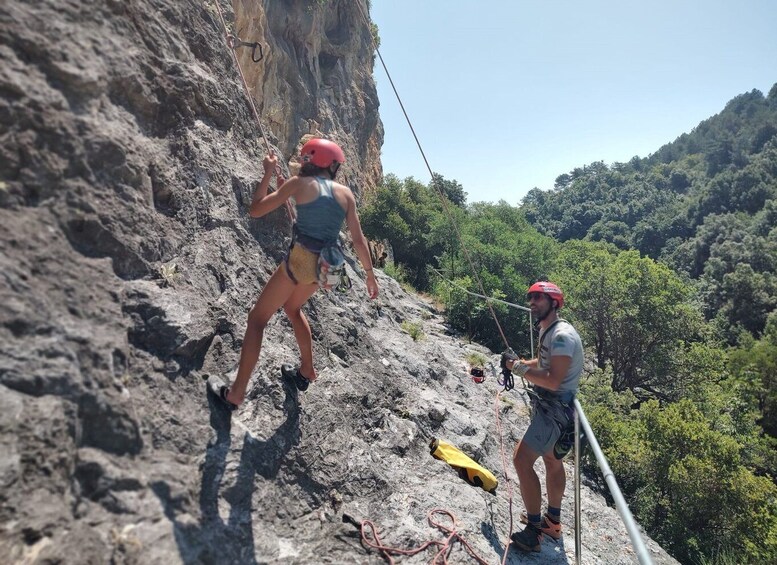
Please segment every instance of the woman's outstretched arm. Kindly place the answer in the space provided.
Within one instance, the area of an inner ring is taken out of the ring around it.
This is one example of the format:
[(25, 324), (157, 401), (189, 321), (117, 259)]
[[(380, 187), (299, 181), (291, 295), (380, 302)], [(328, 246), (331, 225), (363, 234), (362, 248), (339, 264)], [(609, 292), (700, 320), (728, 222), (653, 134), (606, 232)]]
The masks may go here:
[(369, 297), (374, 300), (378, 295), (378, 286), (373, 269), (368, 244), (361, 227), (356, 206), (355, 198), (350, 190), (347, 191), (348, 208), (346, 212), (346, 220), (352, 239), (355, 250), (360, 261), (367, 274), (367, 289)]

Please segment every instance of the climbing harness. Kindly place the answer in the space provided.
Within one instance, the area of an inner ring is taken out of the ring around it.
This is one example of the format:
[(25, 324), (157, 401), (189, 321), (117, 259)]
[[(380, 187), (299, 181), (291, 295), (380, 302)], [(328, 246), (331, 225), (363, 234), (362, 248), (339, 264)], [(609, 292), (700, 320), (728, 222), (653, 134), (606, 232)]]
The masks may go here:
[(296, 221), (292, 226), (292, 234), (287, 254), (285, 260), (287, 273), (294, 283), (298, 283), (290, 267), (289, 262), (293, 248), (297, 244), (312, 254), (316, 255), (315, 273), (316, 281), (323, 290), (335, 290), (339, 292), (347, 292), (352, 286), (352, 282), (346, 271), (345, 254), (339, 241), (325, 242), (306, 235), (299, 232)]
[(319, 285), (322, 289), (327, 290), (335, 289), (340, 292), (346, 292), (352, 287), (352, 283), (347, 274), (344, 252), (339, 242), (327, 245), (320, 251), (317, 263), (317, 276)]

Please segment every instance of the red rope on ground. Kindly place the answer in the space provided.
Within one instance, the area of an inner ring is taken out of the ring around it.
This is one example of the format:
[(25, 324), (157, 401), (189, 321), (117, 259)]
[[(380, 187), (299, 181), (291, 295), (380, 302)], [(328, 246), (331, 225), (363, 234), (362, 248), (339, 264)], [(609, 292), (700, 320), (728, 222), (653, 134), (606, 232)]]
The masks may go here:
[[(363, 544), (381, 552), (390, 565), (396, 564), (391, 554), (410, 556), (421, 552), (432, 546), (440, 548), (429, 563), (433, 565), (448, 565), (447, 558), (452, 549), (452, 543), (456, 540), (462, 543), (470, 555), (481, 565), (488, 565), (488, 562), (481, 558), (455, 529), (456, 519), (452, 512), (437, 508), (430, 511), (427, 515), (429, 524), (437, 528), (448, 535), (446, 542), (430, 540), (415, 549), (404, 549), (387, 546), (383, 544), (377, 532), (377, 528), (372, 521), (367, 520), (361, 521), (361, 536)], [(435, 521), (432, 517), (436, 514), (446, 515), (451, 520), (451, 525), (447, 526)], [(371, 532), (371, 540), (366, 534), (367, 527)]]

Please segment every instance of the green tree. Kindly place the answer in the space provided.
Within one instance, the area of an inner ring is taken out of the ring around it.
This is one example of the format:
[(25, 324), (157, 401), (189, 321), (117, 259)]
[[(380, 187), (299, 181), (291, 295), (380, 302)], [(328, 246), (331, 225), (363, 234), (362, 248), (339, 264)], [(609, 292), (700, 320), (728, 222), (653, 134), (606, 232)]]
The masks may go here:
[[(777, 439), (777, 336), (767, 334), (764, 338), (749, 345), (734, 350), (731, 355), (731, 370), (743, 386), (743, 394), (750, 398), (753, 405), (757, 407), (761, 417), (759, 422), (765, 432)], [(773, 313), (770, 317), (770, 332), (777, 324), (777, 313)]]
[(392, 245), (395, 261), (404, 267), (413, 286), (422, 290), (427, 290), (429, 286), (427, 266), (445, 250), (445, 246), (435, 237), (430, 237), (432, 226), (441, 224), (442, 211), (439, 198), (426, 186), (412, 178), (408, 178), (402, 181), (393, 175), (387, 175), (371, 201), (361, 211), (361, 221), (365, 234), (372, 239), (387, 239)]
[[(554, 189), (550, 191), (531, 190), (523, 200), (522, 208), (527, 218), (542, 233), (561, 240), (580, 239), (609, 242), (622, 249), (634, 248), (655, 259), (660, 259), (700, 281), (705, 318), (715, 320), (723, 333), (732, 344), (743, 327), (759, 335), (764, 320), (741, 314), (736, 305), (724, 297), (724, 275), (733, 274), (739, 263), (748, 263), (764, 280), (763, 289), (771, 293), (770, 274), (777, 272), (772, 249), (777, 237), (769, 234), (775, 222), (773, 213), (764, 213), (777, 198), (777, 104), (775, 100), (776, 84), (766, 97), (756, 90), (737, 96), (717, 115), (702, 122), (692, 131), (663, 146), (648, 158), (635, 157), (627, 163), (616, 163), (608, 167), (598, 161), (557, 177)], [(736, 238), (726, 237), (725, 232), (736, 232)], [(776, 297), (770, 294), (764, 304)]]
[(738, 562), (757, 563), (773, 562), (777, 554), (777, 488), (769, 478), (756, 476), (741, 465), (740, 448), (735, 439), (711, 429), (703, 414), (688, 399), (662, 407), (655, 400), (644, 404), (639, 410), (625, 417), (602, 406), (591, 410), (591, 421), (608, 460), (639, 523), (680, 561), (692, 563), (719, 553), (734, 553)]
[(630, 390), (665, 398), (671, 396), (678, 384), (675, 374), (677, 368), (676, 353), (681, 340), (696, 341), (703, 321), (691, 304), (692, 289), (668, 268), (648, 258), (642, 258), (635, 252), (612, 254), (601, 248), (584, 248), (576, 244), (560, 262), (561, 276), (570, 295), (575, 297), (576, 317), (588, 344), (593, 345), (599, 367), (612, 366), (613, 388), (617, 391)]
[(586, 238), (595, 241), (603, 241), (614, 244), (617, 247), (624, 250), (629, 248), (631, 243), (630, 228), (625, 222), (612, 220), (600, 220), (593, 225), (588, 231)]
[(430, 187), (442, 194), (452, 203), (457, 206), (461, 207), (465, 206), (467, 193), (464, 190), (461, 184), (454, 180), (446, 180), (441, 174), (433, 173)]
[(759, 334), (764, 326), (768, 315), (777, 306), (777, 278), (772, 272), (756, 273), (749, 263), (737, 263), (733, 271), (723, 275), (720, 289), (722, 305), (716, 317), (724, 323), (726, 328), (739, 327), (753, 334)]

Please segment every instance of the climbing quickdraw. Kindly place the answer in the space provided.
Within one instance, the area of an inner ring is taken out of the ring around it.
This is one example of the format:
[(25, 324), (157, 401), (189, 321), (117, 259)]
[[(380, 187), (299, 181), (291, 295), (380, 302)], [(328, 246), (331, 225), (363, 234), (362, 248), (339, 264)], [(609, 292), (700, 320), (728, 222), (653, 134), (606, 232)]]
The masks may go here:
[(352, 287), (352, 282), (344, 267), (338, 277), (338, 283), (334, 288), (337, 292), (344, 293), (348, 292)]
[[(232, 49), (236, 49), (239, 47), (252, 47), (251, 57), (253, 62), (258, 63), (263, 59), (263, 52), (262, 45), (258, 42), (254, 42), (252, 43), (243, 41), (235, 35), (229, 34), (227, 37), (227, 43)], [(259, 52), (258, 59), (256, 55), (257, 48)]]
[(512, 373), (509, 369), (505, 368), (501, 371), (502, 378), (497, 377), (497, 381), (500, 386), (503, 386), (503, 390), (506, 391), (512, 390), (514, 387), (514, 381)]

